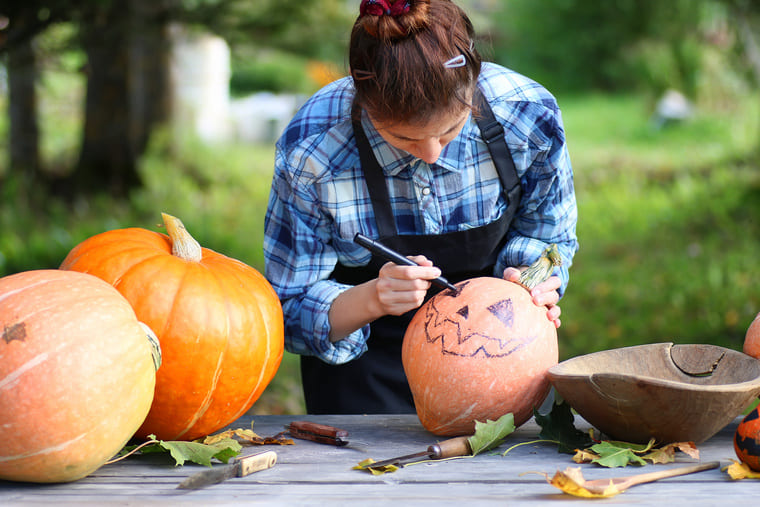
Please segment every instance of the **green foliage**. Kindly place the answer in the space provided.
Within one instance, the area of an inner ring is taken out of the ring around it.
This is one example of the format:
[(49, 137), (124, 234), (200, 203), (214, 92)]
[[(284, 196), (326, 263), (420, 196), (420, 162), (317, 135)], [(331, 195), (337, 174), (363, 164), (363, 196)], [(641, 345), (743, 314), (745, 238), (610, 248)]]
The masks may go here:
[(233, 68), (230, 80), (230, 91), (233, 96), (242, 96), (259, 91), (283, 92), (307, 94), (314, 93), (318, 88), (306, 71), (305, 59), (280, 52), (257, 52), (249, 56), (236, 58), (233, 62)]
[(722, 13), (713, 0), (674, 0), (666, 2), (655, 0), (620, 0), (613, 2), (586, 2), (582, 0), (514, 0), (500, 4), (502, 8), (493, 16), (492, 39), (495, 60), (517, 70), (558, 91), (598, 89), (605, 90), (629, 90), (654, 87), (653, 94), (673, 86), (693, 96), (702, 45), (697, 38), (702, 20), (706, 17), (713, 19)]
[[(578, 235), (581, 248), (571, 269), (571, 282), (561, 304), (563, 326), (559, 329), (561, 358), (617, 347), (656, 342), (710, 343), (740, 350), (747, 327), (760, 308), (760, 293), (757, 289), (756, 248), (760, 230), (760, 174), (756, 159), (748, 158), (760, 130), (757, 98), (743, 102), (743, 113), (728, 111), (648, 134), (646, 116), (640, 111), (637, 115), (630, 98), (607, 98), (562, 101), (575, 172), (579, 211)], [(606, 114), (595, 115), (595, 99), (605, 103)], [(612, 119), (625, 117), (627, 121), (616, 123)]]
[(570, 405), (560, 398), (559, 394), (555, 392), (555, 400), (549, 413), (545, 414), (541, 414), (534, 408), (534, 415), (536, 423), (541, 427), (539, 438), (544, 441), (549, 441), (557, 443), (559, 453), (574, 454), (577, 449), (582, 449), (592, 444), (590, 435), (577, 429), (574, 424), (574, 416), (572, 411)]
[(478, 454), (495, 448), (502, 444), (506, 437), (515, 431), (514, 417), (512, 413), (508, 413), (501, 416), (497, 421), (488, 420), (484, 422), (479, 421), (475, 421), (475, 433), (467, 439), (473, 456)]

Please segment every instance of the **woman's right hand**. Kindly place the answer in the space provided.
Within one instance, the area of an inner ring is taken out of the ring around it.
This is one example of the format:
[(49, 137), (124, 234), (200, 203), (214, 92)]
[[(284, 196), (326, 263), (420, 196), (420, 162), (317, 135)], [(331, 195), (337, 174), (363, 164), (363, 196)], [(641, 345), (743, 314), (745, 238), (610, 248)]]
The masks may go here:
[(341, 293), (333, 302), (329, 311), (330, 327), (330, 340), (334, 342), (339, 341), (351, 333), (381, 317), (388, 315), (399, 315), (420, 307), (431, 284), (430, 280), (442, 275), (440, 269), (436, 267), (424, 256), (409, 256), (419, 266), (403, 266), (389, 262), (382, 266), (376, 278), (364, 283), (352, 287)]
[(375, 294), (380, 313), (384, 315), (400, 315), (421, 306), (428, 290), (431, 285), (431, 280), (441, 276), (441, 270), (434, 266), (432, 262), (422, 255), (408, 257), (419, 266), (405, 266), (389, 262), (383, 265), (379, 271), (377, 280), (375, 284)]

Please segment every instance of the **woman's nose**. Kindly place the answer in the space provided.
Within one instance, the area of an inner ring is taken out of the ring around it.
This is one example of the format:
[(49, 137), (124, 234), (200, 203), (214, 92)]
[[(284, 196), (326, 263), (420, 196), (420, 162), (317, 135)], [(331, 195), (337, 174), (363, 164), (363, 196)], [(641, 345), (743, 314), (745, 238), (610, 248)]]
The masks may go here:
[(443, 148), (440, 138), (432, 137), (418, 142), (415, 147), (417, 153), (412, 154), (429, 164), (436, 162), (440, 155)]

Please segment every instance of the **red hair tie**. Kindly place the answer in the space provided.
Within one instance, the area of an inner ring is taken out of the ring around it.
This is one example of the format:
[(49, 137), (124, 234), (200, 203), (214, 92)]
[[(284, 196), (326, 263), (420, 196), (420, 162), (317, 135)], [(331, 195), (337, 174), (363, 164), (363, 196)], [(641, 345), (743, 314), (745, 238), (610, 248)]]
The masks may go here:
[(360, 16), (368, 15), (379, 16), (388, 15), (392, 17), (396, 17), (409, 11), (410, 9), (410, 0), (398, 1), (391, 4), (389, 0), (362, 0), (360, 7)]

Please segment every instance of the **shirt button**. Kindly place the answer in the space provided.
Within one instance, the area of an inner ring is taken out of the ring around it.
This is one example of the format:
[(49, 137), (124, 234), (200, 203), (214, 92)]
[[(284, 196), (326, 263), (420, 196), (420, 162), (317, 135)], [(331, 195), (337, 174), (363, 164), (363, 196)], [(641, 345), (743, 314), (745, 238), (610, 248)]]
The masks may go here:
[(430, 187), (424, 187), (421, 192), (425, 196), (429, 195), (431, 192), (431, 191)]

